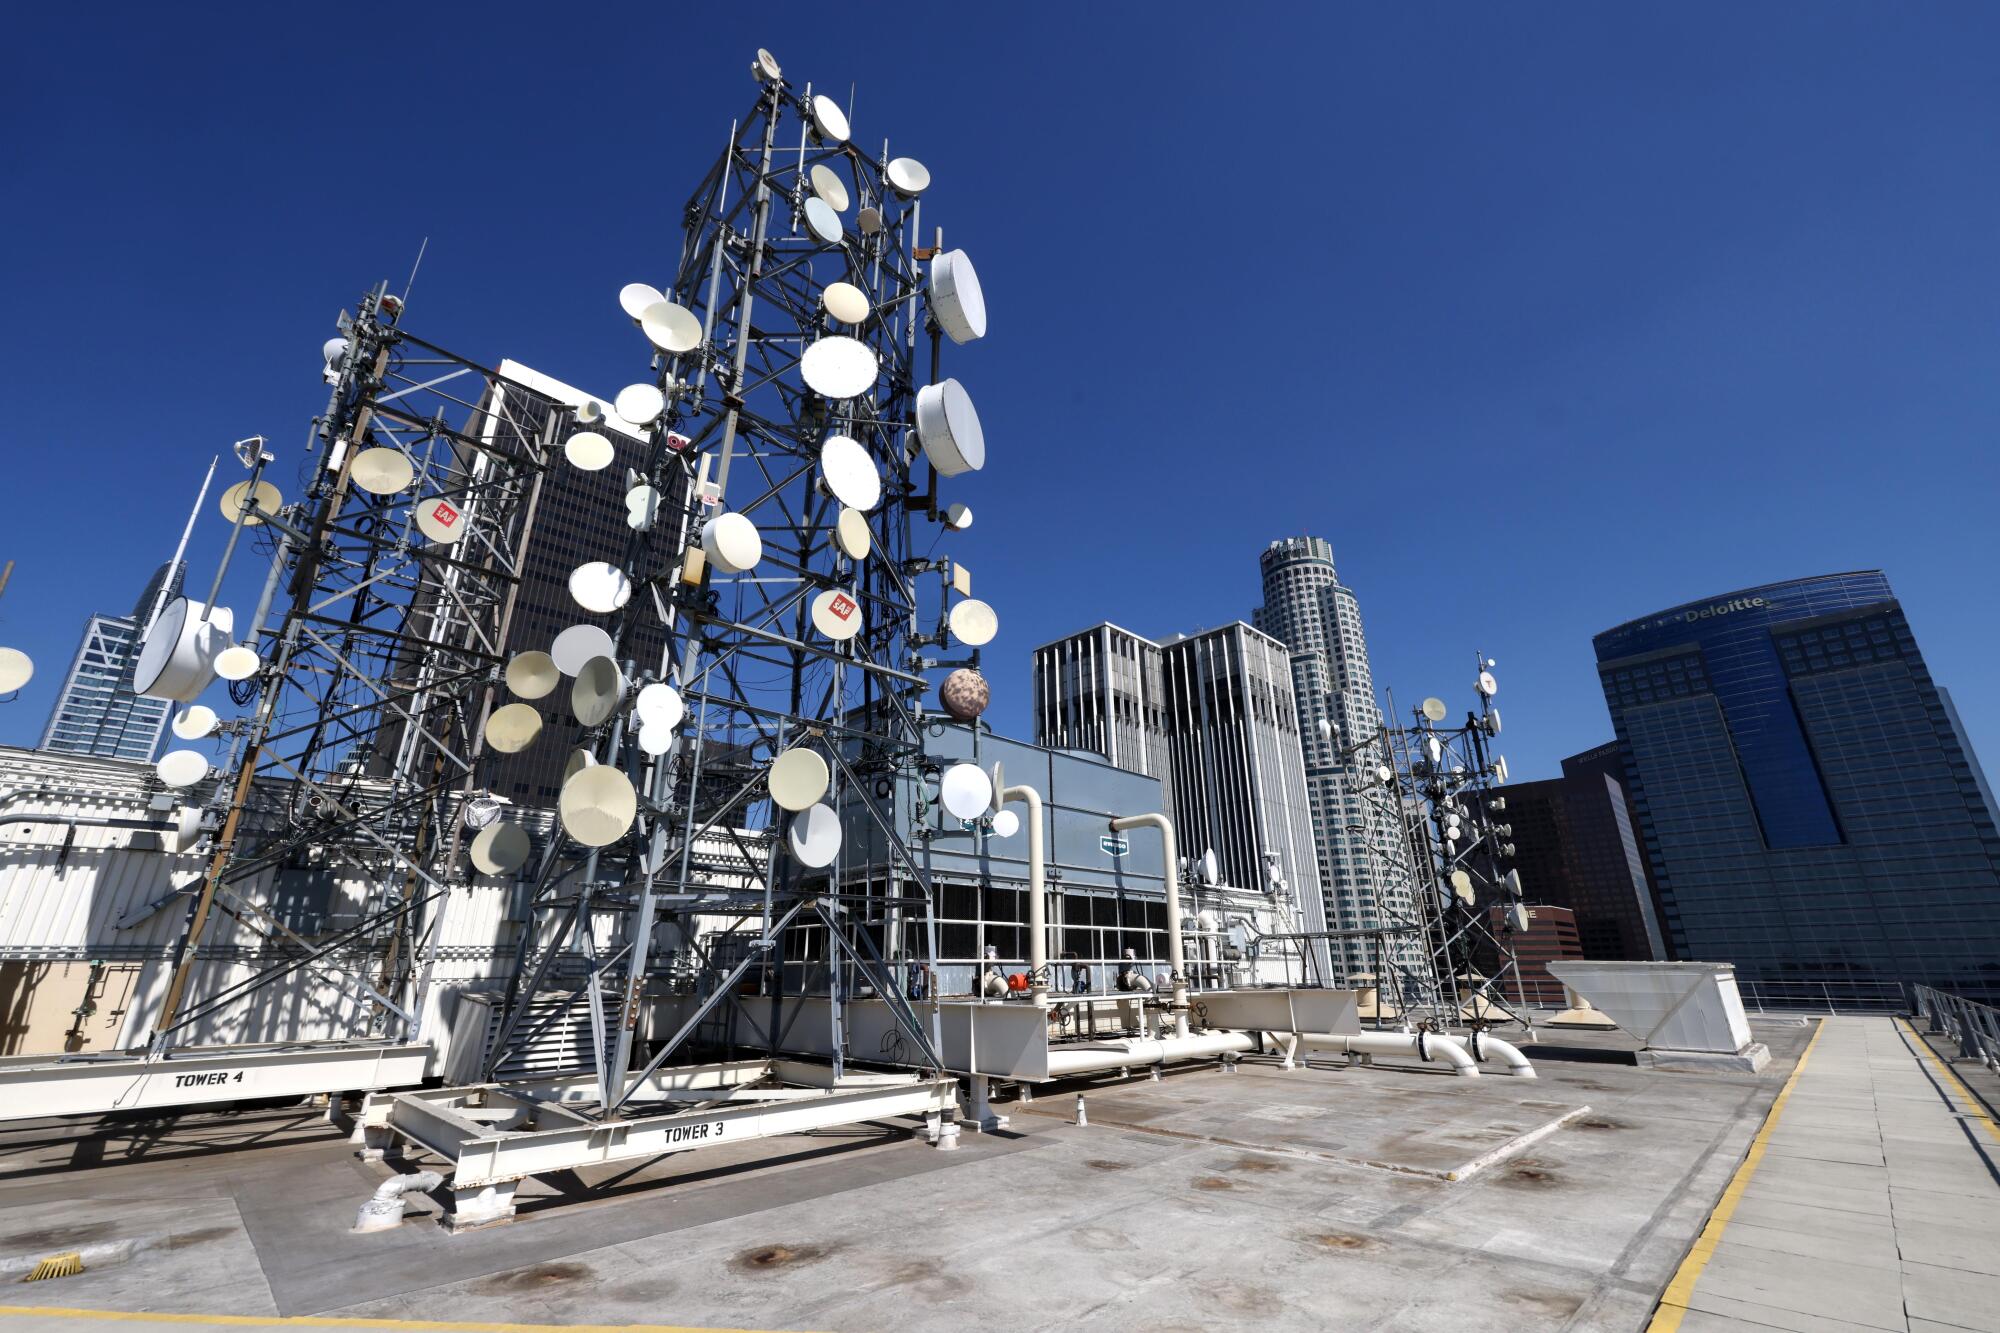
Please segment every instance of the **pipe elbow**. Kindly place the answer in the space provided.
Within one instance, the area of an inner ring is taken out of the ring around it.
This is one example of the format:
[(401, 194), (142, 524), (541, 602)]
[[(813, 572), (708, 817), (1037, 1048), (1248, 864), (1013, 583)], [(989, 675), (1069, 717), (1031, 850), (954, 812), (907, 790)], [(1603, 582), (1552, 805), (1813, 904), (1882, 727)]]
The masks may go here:
[(1463, 1077), (1478, 1077), (1480, 1072), (1475, 1061), (1462, 1044), (1452, 1037), (1434, 1033), (1418, 1033), (1420, 1049), (1427, 1048), (1434, 1058), (1441, 1059), (1452, 1066), (1456, 1075)]
[(370, 1200), (362, 1205), (358, 1213), (354, 1230), (363, 1233), (390, 1230), (400, 1225), (404, 1214), (403, 1195), (409, 1192), (434, 1190), (444, 1182), (441, 1172), (428, 1170), (391, 1177), (379, 1186)]
[(403, 1194), (415, 1191), (428, 1191), (439, 1187), (444, 1179), (440, 1172), (427, 1170), (420, 1172), (395, 1176), (383, 1182), (377, 1189), (373, 1197), (376, 1202), (387, 1202), (400, 1199)]
[(1489, 1050), (1501, 1058), (1507, 1067), (1507, 1072), (1512, 1076), (1532, 1079), (1537, 1077), (1535, 1070), (1525, 1055), (1509, 1043), (1483, 1033), (1478, 1040), (1482, 1051)]

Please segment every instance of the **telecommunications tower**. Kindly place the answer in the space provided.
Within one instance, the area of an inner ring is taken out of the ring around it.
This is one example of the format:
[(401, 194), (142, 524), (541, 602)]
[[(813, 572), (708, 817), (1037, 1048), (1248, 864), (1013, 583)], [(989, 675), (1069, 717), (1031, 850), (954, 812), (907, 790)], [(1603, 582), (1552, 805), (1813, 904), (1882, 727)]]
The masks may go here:
[(1440, 1025), (1467, 1023), (1477, 1028), (1529, 1020), (1512, 938), (1525, 924), (1520, 874), (1508, 865), (1514, 854), (1511, 825), (1494, 822), (1506, 803), (1494, 790), (1508, 779), (1507, 761), (1490, 747), (1502, 729), (1491, 660), (1479, 657), (1474, 688), (1478, 704), (1456, 725), (1447, 725), (1450, 709), (1441, 698), (1424, 698), (1407, 725), (1384, 728), (1382, 749), (1388, 758), (1375, 770), (1372, 796), (1399, 829), (1411, 875), (1425, 961), (1393, 982), (1410, 1017), (1427, 1015)]
[[(273, 456), (256, 437), (238, 451), (251, 475), (224, 496), (232, 556), (245, 533), (271, 537), (270, 581), (243, 634), (216, 596), (178, 599), (161, 614), (139, 663), (141, 691), (185, 703), (175, 734), (228, 743), (228, 762), (180, 749), (160, 761), (161, 778), (191, 797), (181, 836), (211, 843), (155, 1034), (162, 1051), (197, 1020), (299, 971), (343, 977), (358, 1036), (412, 1040), (421, 1028), (454, 897), (471, 884), (515, 884), (526, 916), (482, 1067), (493, 1079), (556, 1013), (585, 1015), (595, 1096), (579, 1113), (617, 1118), (687, 1042), (777, 1046), (785, 998), (818, 997), (837, 1085), (846, 1059), (845, 1000), (870, 994), (892, 1010), (905, 1062), (940, 1072), (937, 997), (919, 982), (936, 941), (925, 859), (900, 837), (933, 802), (963, 821), (991, 820), (999, 798), (986, 772), (925, 754), (932, 690), (959, 722), (985, 707), (978, 653), (999, 627), (951, 545), (973, 518), (953, 490), (986, 459), (979, 417), (946, 358), (987, 331), (973, 264), (922, 219), (931, 174), (919, 161), (855, 143), (845, 110), (757, 53), (755, 97), (683, 210), (684, 239), (661, 287), (634, 281), (616, 299), (651, 367), (608, 402), (561, 395), (428, 344), (401, 328), (402, 300), (377, 288), (323, 348), (331, 399), (312, 430), (302, 499), (289, 504), (264, 474)], [(573, 623), (543, 643), (520, 632), (523, 570), (561, 534), (547, 497), (558, 469), (601, 473), (619, 463), (627, 539), (622, 556), (580, 563), (567, 578)], [(301, 940), (254, 901), (258, 875), (307, 860), (369, 882), (367, 910), (331, 939)], [(553, 821), (513, 804), (493, 781), (495, 767), (549, 732), (569, 751)], [(202, 939), (216, 911), (259, 924), (285, 961), (248, 977), (202, 960)], [(873, 880), (843, 872), (844, 845), (864, 835), (898, 869)], [(250, 715), (228, 722), (194, 701), (219, 674)], [(647, 1031), (648, 1004), (669, 988), (684, 1000), (672, 1032)]]

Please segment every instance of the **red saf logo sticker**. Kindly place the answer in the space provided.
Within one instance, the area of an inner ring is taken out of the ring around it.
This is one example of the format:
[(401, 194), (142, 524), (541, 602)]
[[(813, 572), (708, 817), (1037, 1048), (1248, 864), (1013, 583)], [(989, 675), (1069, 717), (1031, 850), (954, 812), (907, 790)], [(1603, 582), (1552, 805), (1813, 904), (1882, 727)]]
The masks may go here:
[(831, 613), (843, 621), (849, 619), (857, 609), (856, 603), (846, 595), (842, 594), (836, 596), (829, 604), (829, 609)]
[(459, 511), (445, 501), (440, 501), (432, 513), (433, 519), (442, 526), (449, 527), (455, 526), (460, 517)]

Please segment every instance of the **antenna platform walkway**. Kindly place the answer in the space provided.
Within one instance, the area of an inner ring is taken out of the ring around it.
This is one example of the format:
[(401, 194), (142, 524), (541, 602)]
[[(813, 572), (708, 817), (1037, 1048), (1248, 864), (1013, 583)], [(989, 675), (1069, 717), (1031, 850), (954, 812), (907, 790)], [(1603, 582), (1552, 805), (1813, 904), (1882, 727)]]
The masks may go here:
[(1921, 1037), (1899, 1018), (1837, 1017), (1827, 1019), (1667, 1293), (1651, 1327), (1661, 1333), (1718, 1333), (1722, 1330), (1805, 1329), (1837, 1333), (1863, 1329), (1934, 1333), (1963, 1329), (2000, 1330), (2000, 1126)]

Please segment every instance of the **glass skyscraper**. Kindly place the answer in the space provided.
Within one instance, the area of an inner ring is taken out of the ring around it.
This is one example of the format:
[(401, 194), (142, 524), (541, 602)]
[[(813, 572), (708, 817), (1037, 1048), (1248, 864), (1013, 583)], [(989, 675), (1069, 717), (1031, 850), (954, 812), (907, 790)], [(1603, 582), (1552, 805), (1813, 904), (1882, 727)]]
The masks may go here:
[(1946, 693), (1933, 682), (1899, 603), (1880, 571), (1864, 571), (1777, 583), (1687, 604), (1617, 626), (1594, 639), (1600, 674), (1657, 887), (1666, 935), (1675, 958), (1734, 963), (1747, 981), (1924, 982), (1991, 999), (2000, 993), (2000, 835), (1989, 789)]
[[(1394, 815), (1364, 795), (1360, 775), (1386, 760), (1380, 742), (1382, 722), (1356, 595), (1338, 579), (1330, 542), (1320, 537), (1302, 536), (1272, 541), (1260, 555), (1263, 601), (1253, 614), (1253, 624), (1287, 645), (1299, 713), (1308, 796), (1329, 929), (1365, 931), (1414, 923), (1416, 916), (1410, 875)], [(1337, 970), (1353, 976), (1376, 967), (1374, 942), (1362, 937), (1337, 943), (1332, 953)], [(1422, 947), (1413, 936), (1390, 936), (1386, 964), (1394, 969), (1421, 973), (1429, 968)]]
[(153, 762), (174, 705), (169, 701), (138, 696), (131, 688), (141, 640), (158, 603), (179, 593), (185, 564), (168, 564), (157, 569), (129, 616), (92, 615), (53, 708), (39, 748), (49, 751)]

